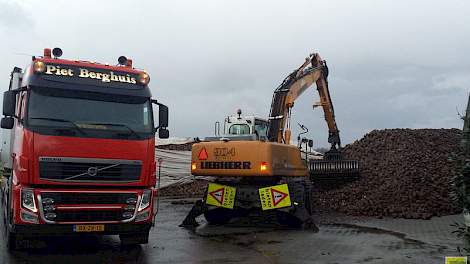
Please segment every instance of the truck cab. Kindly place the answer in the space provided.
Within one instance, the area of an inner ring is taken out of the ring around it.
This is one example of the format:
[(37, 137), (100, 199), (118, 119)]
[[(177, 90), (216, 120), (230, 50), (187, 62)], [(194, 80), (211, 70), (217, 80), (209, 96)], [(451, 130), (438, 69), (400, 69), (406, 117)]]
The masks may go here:
[[(10, 160), (4, 162), (11, 165), (11, 175), (7, 176), (3, 190), (3, 204), (8, 247), (13, 250), (21, 240), (38, 234), (60, 235), (90, 233), (119, 235), (123, 244), (136, 244), (147, 243), (149, 231), (154, 221), (157, 192), (156, 187), (155, 136), (157, 130), (160, 138), (168, 138), (168, 108), (152, 98), (148, 84), (151, 78), (145, 71), (132, 68), (132, 60), (120, 57), (118, 66), (85, 61), (59, 59), (63, 52), (59, 49), (45, 49), (43, 57), (33, 57), (30, 65), (25, 70), (15, 67), (12, 72), (9, 88), (4, 94), (2, 128), (10, 130)], [(154, 106), (158, 108), (158, 121), (154, 125)]]

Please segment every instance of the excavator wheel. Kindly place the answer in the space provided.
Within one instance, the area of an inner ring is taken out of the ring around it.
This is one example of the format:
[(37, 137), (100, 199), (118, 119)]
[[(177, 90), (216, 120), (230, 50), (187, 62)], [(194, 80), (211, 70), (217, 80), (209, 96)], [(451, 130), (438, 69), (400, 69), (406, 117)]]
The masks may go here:
[(277, 211), (277, 220), (280, 225), (293, 228), (300, 228), (302, 225), (302, 220), (296, 217), (296, 216), (289, 212), (279, 211)]
[(215, 208), (204, 212), (204, 216), (207, 221), (211, 224), (221, 225), (224, 224), (228, 223), (234, 216), (234, 211), (226, 208)]
[(288, 180), (289, 191), (291, 194), (291, 200), (294, 205), (289, 211), (279, 210), (276, 213), (279, 224), (290, 227), (295, 228), (300, 228), (302, 227), (317, 230), (316, 226), (313, 224), (312, 215), (311, 187), (310, 181), (305, 179), (300, 180)]

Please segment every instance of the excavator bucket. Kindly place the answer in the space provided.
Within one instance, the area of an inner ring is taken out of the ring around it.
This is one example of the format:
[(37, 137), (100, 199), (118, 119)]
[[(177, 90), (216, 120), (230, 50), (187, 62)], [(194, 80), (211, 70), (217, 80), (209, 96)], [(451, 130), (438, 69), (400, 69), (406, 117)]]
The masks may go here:
[(309, 165), (310, 176), (312, 181), (330, 181), (328, 180), (337, 181), (352, 181), (358, 179), (360, 176), (360, 166), (358, 161), (349, 159), (344, 159), (341, 152), (331, 150), (325, 154), (324, 159), (314, 160), (310, 160)]

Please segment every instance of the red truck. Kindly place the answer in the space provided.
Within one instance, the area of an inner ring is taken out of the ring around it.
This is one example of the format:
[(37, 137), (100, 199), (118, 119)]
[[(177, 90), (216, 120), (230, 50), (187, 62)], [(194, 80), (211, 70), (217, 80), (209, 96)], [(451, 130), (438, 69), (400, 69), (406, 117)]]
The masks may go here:
[[(98, 234), (119, 235), (122, 244), (144, 244), (148, 242), (149, 231), (153, 225), (157, 202), (155, 148), (155, 134), (158, 130), (159, 138), (168, 138), (168, 107), (152, 99), (148, 85), (150, 78), (146, 72), (132, 67), (132, 61), (121, 55), (116, 66), (88, 61), (59, 59), (63, 52), (59, 49), (44, 49), (43, 57), (32, 57), (32, 63), (25, 70), (15, 67), (12, 73), (8, 91), (4, 92), (2, 128), (11, 130), (9, 160), (3, 162), (11, 165), (11, 174), (5, 176), (2, 192), (4, 222), (7, 247), (14, 250), (21, 241), (39, 235), (61, 235), (91, 233)], [(154, 125), (154, 107), (158, 109), (158, 126)]]

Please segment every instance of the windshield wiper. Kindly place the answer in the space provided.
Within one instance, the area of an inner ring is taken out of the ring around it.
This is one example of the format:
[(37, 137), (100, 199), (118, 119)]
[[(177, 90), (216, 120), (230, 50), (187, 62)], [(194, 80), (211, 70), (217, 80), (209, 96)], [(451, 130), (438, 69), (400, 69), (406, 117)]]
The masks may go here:
[(112, 123), (86, 123), (89, 125), (95, 125), (112, 126), (117, 126), (126, 128), (130, 133), (135, 135), (138, 138), (142, 138), (137, 132), (127, 125), (126, 124)]
[(82, 129), (74, 122), (69, 120), (63, 119), (54, 118), (44, 117), (32, 117), (29, 119), (42, 120), (46, 120), (58, 122), (69, 123), (73, 125), (78, 131), (84, 135), (87, 135), (87, 133)]

